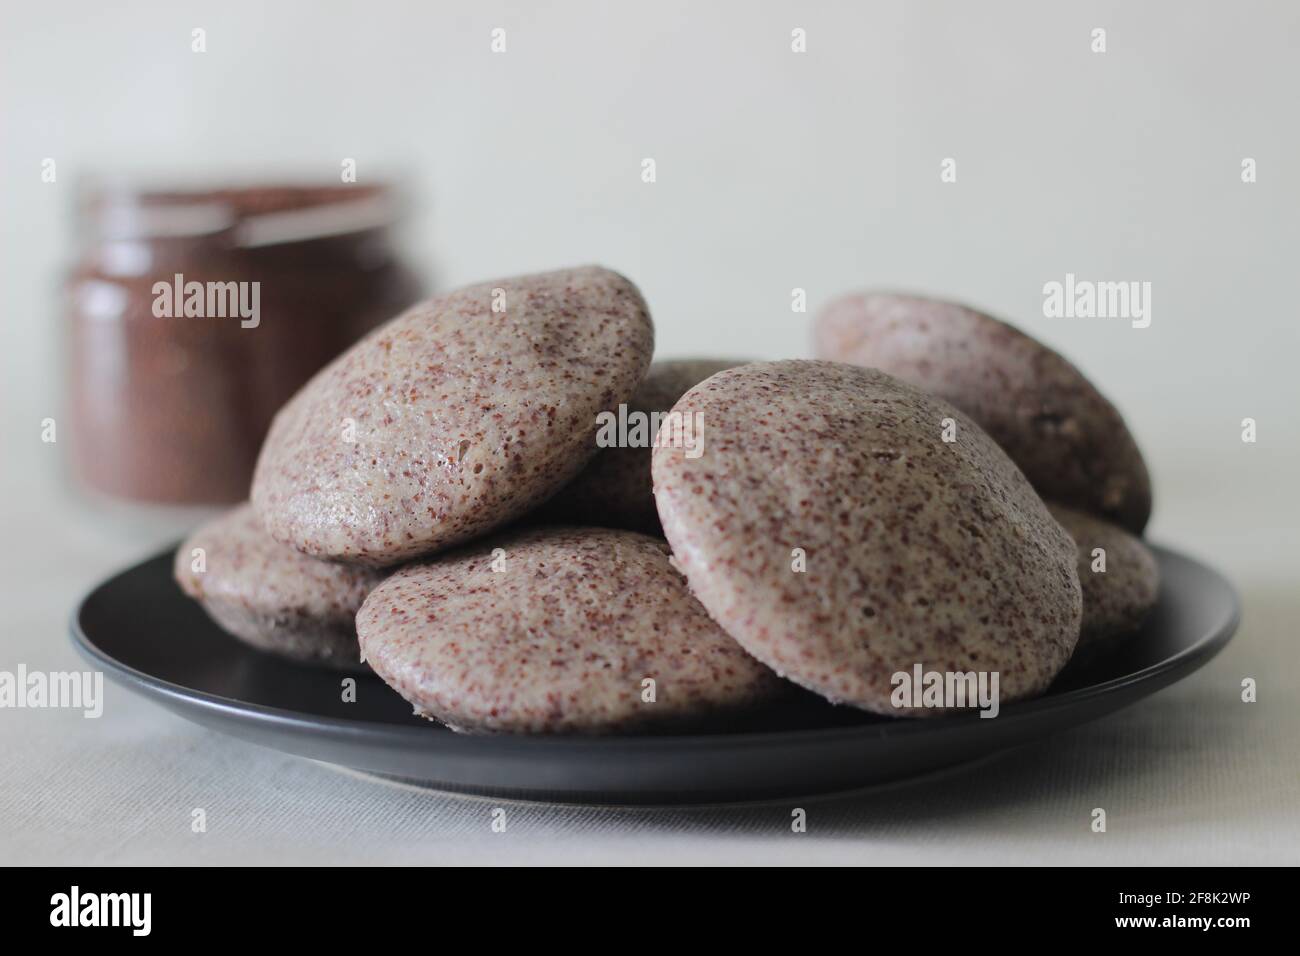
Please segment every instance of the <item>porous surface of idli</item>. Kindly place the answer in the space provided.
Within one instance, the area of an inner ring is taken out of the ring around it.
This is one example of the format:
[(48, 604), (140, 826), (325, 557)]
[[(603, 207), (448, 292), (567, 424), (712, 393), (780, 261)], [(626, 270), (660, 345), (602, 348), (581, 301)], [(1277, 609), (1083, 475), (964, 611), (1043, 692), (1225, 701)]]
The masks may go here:
[(272, 539), (262, 528), (249, 505), (243, 504), (200, 527), (177, 549), (173, 573), (182, 590), (201, 604), (216, 623), (231, 634), (252, 646), (296, 661), (347, 670), (363, 670), (355, 630), (355, 616), (366, 595), (384, 576), (375, 570), (316, 560)]
[(462, 731), (596, 734), (694, 726), (692, 722), (748, 708), (777, 696), (785, 685), (719, 628), (690, 594), (663, 541), (620, 529), (540, 527), (507, 532), (399, 570), (371, 593), (356, 618), (365, 661), (420, 713)]
[[(1048, 509), (1077, 544), (1077, 570), (1083, 594), (1083, 612), (1080, 639), (1074, 655), (1081, 659), (1114, 647), (1138, 631), (1157, 602), (1159, 590), (1159, 567), (1154, 555), (1140, 539), (1113, 524), (1050, 502)], [(1094, 554), (1099, 548), (1104, 554)]]
[(913, 671), (998, 672), (1000, 701), (1029, 697), (1043, 691), (1068, 660), (1078, 638), (1081, 603), (1075, 545), (1007, 456), (975, 423), (943, 401), (879, 371), (830, 362), (786, 361), (752, 364), (718, 373), (686, 393), (675, 408), (702, 414), (707, 437), (705, 454), (693, 460), (671, 446), (654, 449), (653, 478), (659, 513), (676, 562), (709, 614), (746, 649), (782, 675), (827, 698), (882, 714), (912, 717), (936, 711), (897, 709), (890, 700), (894, 674)]
[(312, 555), (383, 566), (452, 546), (510, 522), (553, 494), (585, 465), (593, 453), (597, 413), (627, 401), (648, 367), (653, 349), (653, 330), (645, 302), (632, 282), (613, 272), (594, 266), (481, 283), (421, 303), (368, 336), (315, 376), (276, 416), (257, 463), (251, 499), (265, 527), (277, 539)]
[(836, 300), (820, 312), (814, 328), (817, 357), (880, 369), (947, 400), (967, 414), (997, 442), (1026, 475), (1042, 497), (1102, 517), (1140, 535), (1150, 515), (1152, 499), (1149, 474), (1142, 455), (1120, 413), (1078, 369), (1053, 350), (1006, 323), (963, 305), (915, 296), (875, 293), (850, 295)]

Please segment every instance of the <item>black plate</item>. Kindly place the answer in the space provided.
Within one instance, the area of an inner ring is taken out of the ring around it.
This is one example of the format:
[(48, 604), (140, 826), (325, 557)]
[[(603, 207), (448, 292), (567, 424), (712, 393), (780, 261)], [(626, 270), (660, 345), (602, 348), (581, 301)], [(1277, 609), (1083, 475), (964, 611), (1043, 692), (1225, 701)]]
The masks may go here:
[(956, 766), (1113, 712), (1181, 678), (1203, 665), (1228, 642), (1239, 620), (1239, 602), (1230, 584), (1213, 569), (1166, 549), (1155, 548), (1162, 574), (1161, 600), (1144, 629), (1122, 653), (1088, 667), (1068, 669), (1043, 698), (1004, 706), (995, 720), (971, 715), (915, 720), (878, 718), (847, 708), (834, 708), (808, 695), (781, 711), (735, 726), (732, 732), (658, 737), (585, 737), (463, 736), (412, 715), (410, 706), (373, 675), (358, 677), (356, 702), (343, 703), (340, 674), (296, 666), (248, 648), (223, 632), (172, 583), (170, 550), (119, 574), (93, 590), (78, 607), (71, 626), (74, 642), (83, 654), (124, 685), (201, 724), (290, 753), (451, 790), (522, 798), (633, 803), (703, 802), (762, 799), (864, 787)]

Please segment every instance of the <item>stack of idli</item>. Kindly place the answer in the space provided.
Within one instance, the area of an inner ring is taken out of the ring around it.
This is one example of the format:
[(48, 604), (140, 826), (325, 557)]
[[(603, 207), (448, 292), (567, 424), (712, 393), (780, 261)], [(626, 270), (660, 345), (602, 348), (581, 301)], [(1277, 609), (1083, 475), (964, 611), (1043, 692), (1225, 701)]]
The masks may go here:
[(1041, 695), (1069, 663), (1113, 654), (1139, 631), (1158, 594), (1158, 565), (1140, 537), (1151, 509), (1150, 478), (1136, 443), (1115, 407), (1068, 360), (1004, 322), (962, 306), (910, 296), (861, 293), (831, 303), (815, 321), (816, 359), (760, 362), (723, 358), (653, 362), (654, 330), (645, 299), (627, 278), (601, 267), (585, 267), (476, 284), (420, 303), (367, 336), (315, 376), (278, 414), (262, 448), (248, 502), (197, 530), (176, 553), (176, 579), (224, 630), (255, 648), (307, 666), (372, 671), (423, 715), (463, 732), (596, 734), (699, 731), (771, 711), (801, 688), (834, 703), (897, 718), (953, 712), (892, 694), (900, 672), (995, 673), (1002, 703)]

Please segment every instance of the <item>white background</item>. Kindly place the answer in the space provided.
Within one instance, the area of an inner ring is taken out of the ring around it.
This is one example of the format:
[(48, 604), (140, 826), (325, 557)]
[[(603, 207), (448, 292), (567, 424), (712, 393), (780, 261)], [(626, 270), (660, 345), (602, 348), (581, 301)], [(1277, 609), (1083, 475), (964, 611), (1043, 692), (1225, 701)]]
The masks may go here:
[[(411, 193), (404, 248), (441, 286), (595, 260), (623, 271), (643, 288), (655, 317), (660, 355), (807, 356), (809, 315), (791, 314), (790, 289), (807, 288), (811, 310), (843, 291), (879, 285), (961, 298), (1008, 317), (1075, 360), (1125, 413), (1152, 467), (1157, 499), (1151, 535), (1221, 565), (1244, 591), (1247, 624), (1228, 652), (1182, 687), (1043, 750), (1012, 778), (1038, 795), (1009, 810), (1000, 770), (975, 802), (941, 807), (942, 825), (913, 810), (885, 825), (891, 838), (862, 859), (917, 860), (935, 851), (935, 833), (994, 858), (1112, 857), (1076, 837), (1071, 815), (1110, 798), (1142, 806), (1122, 852), (1140, 860), (1294, 856), (1298, 691), (1295, 673), (1297, 418), (1296, 260), (1300, 249), (1300, 5), (1279, 2), (1013, 3), (430, 2), (4, 3), (0, 47), (0, 308), (2, 312), (6, 625), (0, 667), (75, 667), (62, 630), (77, 593), (104, 572), (144, 554), (161, 532), (136, 521), (109, 520), (65, 490), (60, 448), (39, 443), (39, 420), (61, 412), (59, 281), (72, 253), (72, 188), (86, 174), (335, 178), (345, 156), (356, 159), (361, 179), (398, 174)], [(172, 803), (122, 794), (120, 774), (182, 789), (229, 774), (246, 843), (210, 841), (202, 854), (235, 858), (295, 828), (274, 814), (280, 794), (241, 766), (273, 766), (305, 813), (338, 811), (300, 778), (325, 773), (190, 728), (114, 688), (107, 716), (91, 728), (62, 714), (0, 713), (0, 743), (22, 763), (0, 783), (0, 841), (26, 858), (165, 858), (186, 850), (188, 811), (171, 834)], [(1042, 285), (1065, 276), (1152, 282), (1152, 325), (1139, 331), (1121, 320), (1043, 318)], [(472, 833), (478, 810), (451, 800), (431, 816), (419, 797), (405, 822), (332, 841), (290, 840), (289, 850), (384, 858), (384, 846), (415, 859), (437, 814)], [(536, 853), (598, 854), (602, 839), (633, 839), (638, 853), (668, 852), (681, 827), (615, 816)], [(1233, 690), (1243, 675), (1268, 677), (1260, 704), (1245, 714)], [(392, 797), (350, 781), (353, 820)], [(727, 822), (716, 820), (686, 842), (717, 858), (703, 841)], [(882, 809), (849, 806), (846, 832)], [(492, 28), (506, 28), (508, 53), (489, 52)], [(1240, 441), (1241, 419), (1258, 419), (1258, 443)], [(790, 52), (792, 28), (807, 29), (808, 53)], [(1242, 158), (1258, 161), (1258, 183), (1241, 183)], [(1092, 28), (1107, 29), (1107, 53), (1090, 52)], [(944, 157), (957, 160), (958, 182), (939, 182)], [(190, 52), (192, 28), (206, 29), (207, 53)], [(657, 160), (658, 182), (640, 181), (642, 158)], [(40, 182), (44, 158), (57, 160), (58, 183)], [(1088, 794), (1078, 808), (1061, 809), (1068, 792)]]

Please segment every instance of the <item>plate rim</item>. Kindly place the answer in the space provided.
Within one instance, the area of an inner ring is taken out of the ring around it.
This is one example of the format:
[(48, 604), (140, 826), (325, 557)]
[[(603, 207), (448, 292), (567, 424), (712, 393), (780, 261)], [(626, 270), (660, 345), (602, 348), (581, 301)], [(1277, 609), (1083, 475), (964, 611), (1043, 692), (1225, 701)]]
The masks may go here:
[[(834, 727), (669, 735), (564, 735), (431, 733), (422, 727), (318, 715), (230, 698), (166, 680), (122, 662), (95, 644), (81, 627), (81, 618), (93, 597), (120, 578), (175, 551), (169, 547), (103, 579), (83, 594), (73, 609), (69, 625), (70, 639), (80, 654), (122, 683), (135, 685), (144, 696), (198, 708), (250, 723), (348, 738), (354, 742), (376, 739), (391, 747), (399, 741), (442, 750), (513, 752), (605, 750), (655, 752), (670, 748), (676, 750), (832, 743), (865, 735), (878, 735), (886, 727), (890, 736), (924, 735), (981, 719), (977, 713)], [(1184, 562), (1217, 579), (1230, 599), (1230, 612), (1201, 638), (1172, 655), (1133, 672), (1058, 694), (1010, 703), (1000, 709), (999, 721), (1017, 721), (1064, 708), (1069, 708), (1120, 689), (1199, 669), (1222, 650), (1238, 630), (1243, 607), (1238, 590), (1222, 572), (1194, 557), (1154, 542), (1145, 543), (1162, 557)], [(1165, 680), (1156, 690), (1173, 681)]]

